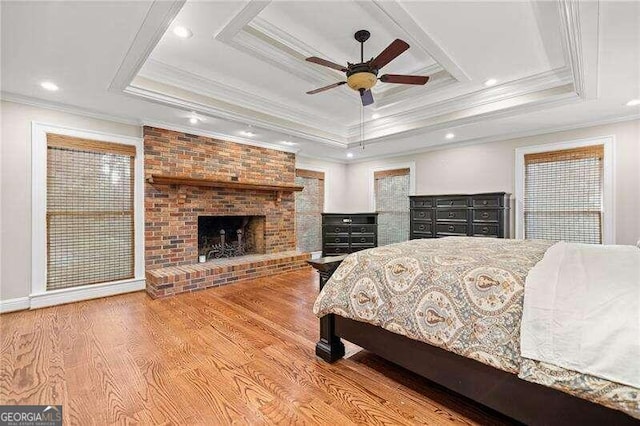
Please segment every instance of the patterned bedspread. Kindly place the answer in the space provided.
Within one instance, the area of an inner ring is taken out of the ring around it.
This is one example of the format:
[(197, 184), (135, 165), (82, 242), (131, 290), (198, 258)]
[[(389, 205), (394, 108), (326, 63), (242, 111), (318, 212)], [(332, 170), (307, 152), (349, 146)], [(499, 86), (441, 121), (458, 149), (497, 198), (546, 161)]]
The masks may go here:
[(517, 240), (464, 237), (451, 237), (439, 239), (414, 240), (358, 252), (347, 257), (336, 271), (315, 302), (314, 313), (320, 317), (330, 313), (376, 325), (396, 333), (437, 346), (514, 374), (519, 374), (521, 378), (546, 385), (626, 412), (640, 419), (640, 390), (562, 369), (562, 374), (550, 366), (521, 358), (519, 344), (525, 280), (530, 269), (543, 258), (545, 251), (555, 242), (538, 240)]

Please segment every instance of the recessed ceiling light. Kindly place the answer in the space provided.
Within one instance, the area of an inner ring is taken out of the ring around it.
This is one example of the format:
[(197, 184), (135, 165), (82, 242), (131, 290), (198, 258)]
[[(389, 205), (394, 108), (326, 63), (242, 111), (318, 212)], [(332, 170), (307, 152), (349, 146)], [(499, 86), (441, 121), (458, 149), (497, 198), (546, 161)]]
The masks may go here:
[(447, 133), (445, 136), (446, 139), (453, 139), (455, 136), (455, 134), (453, 133)]
[(174, 35), (175, 35), (181, 38), (186, 39), (190, 38), (193, 34), (188, 28), (180, 26), (176, 26), (173, 30)]
[(626, 103), (627, 106), (636, 106), (640, 105), (640, 99), (633, 99)]
[(189, 121), (190, 123), (195, 125), (196, 124), (199, 122), (199, 118), (195, 116), (193, 116), (189, 118)]
[(40, 83), (41, 87), (46, 90), (51, 91), (58, 91), (59, 89), (59, 87), (55, 84), (49, 81), (45, 81)]
[(281, 144), (289, 146), (293, 146), (298, 145), (296, 142), (288, 141), (281, 141)]
[(380, 114), (375, 113), (373, 114), (372, 115), (372, 119), (376, 119), (380, 117)]
[(492, 78), (487, 80), (484, 83), (484, 85), (488, 87), (491, 86), (495, 85), (497, 82), (497, 80)]
[(346, 154), (347, 158), (353, 158), (354, 154), (351, 152), (349, 152)]
[(240, 133), (244, 136), (251, 137), (255, 136), (255, 133), (254, 133), (250, 131), (241, 131)]

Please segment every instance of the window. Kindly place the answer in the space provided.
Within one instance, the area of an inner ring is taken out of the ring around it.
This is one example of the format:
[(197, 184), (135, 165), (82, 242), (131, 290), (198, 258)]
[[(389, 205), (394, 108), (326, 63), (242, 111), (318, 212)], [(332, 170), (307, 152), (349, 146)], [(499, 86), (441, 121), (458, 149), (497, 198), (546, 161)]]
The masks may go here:
[(90, 140), (48, 133), (47, 138), (47, 178), (46, 219), (47, 256), (46, 291), (134, 278), (134, 168), (135, 146)]
[(519, 238), (560, 240), (592, 244), (613, 243), (612, 181), (611, 140), (607, 138), (602, 139), (555, 144), (548, 146), (522, 148), (517, 150), (516, 215), (516, 233)]
[(399, 169), (378, 171), (374, 172), (374, 178), (375, 204), (378, 215), (378, 241), (379, 245), (391, 244), (408, 240), (409, 234), (409, 206), (410, 180), (410, 168)]
[(324, 207), (324, 173), (310, 170), (297, 169), (295, 181), (297, 185), (305, 186), (303, 191), (296, 193), (295, 199), (296, 215), (296, 230), (298, 242), (298, 250), (305, 252), (313, 252), (322, 250), (321, 224), (322, 214)]

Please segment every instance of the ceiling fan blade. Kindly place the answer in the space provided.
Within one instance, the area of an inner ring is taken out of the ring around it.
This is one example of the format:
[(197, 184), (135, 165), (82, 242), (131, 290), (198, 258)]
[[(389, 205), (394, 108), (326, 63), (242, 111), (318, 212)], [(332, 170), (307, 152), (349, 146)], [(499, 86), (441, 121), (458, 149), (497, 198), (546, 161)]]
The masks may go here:
[(397, 74), (384, 74), (379, 78), (382, 82), (386, 83), (407, 84), (418, 85), (422, 85), (426, 84), (429, 80), (428, 76), (399, 75)]
[(341, 85), (346, 84), (346, 82), (342, 81), (340, 82), (339, 82), (326, 86), (310, 91), (306, 92), (308, 94), (315, 94), (321, 92), (337, 87)]
[(371, 66), (374, 68), (379, 69), (383, 67), (401, 54), (409, 48), (409, 44), (402, 40), (396, 39), (371, 62)]
[(374, 101), (372, 93), (370, 90), (362, 90), (360, 93), (362, 104), (363, 106), (367, 106), (374, 103)]
[(310, 58), (306, 58), (306, 61), (321, 65), (337, 70), (344, 72), (346, 72), (347, 68), (343, 66), (327, 60), (321, 58), (315, 57), (308, 57)]

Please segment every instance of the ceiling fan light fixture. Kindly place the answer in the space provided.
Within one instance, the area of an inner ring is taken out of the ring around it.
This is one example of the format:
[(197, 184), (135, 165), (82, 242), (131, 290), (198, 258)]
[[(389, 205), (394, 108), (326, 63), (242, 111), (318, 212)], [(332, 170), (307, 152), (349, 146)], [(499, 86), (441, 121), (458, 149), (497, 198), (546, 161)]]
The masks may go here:
[(358, 72), (348, 76), (347, 81), (348, 86), (354, 90), (359, 91), (362, 89), (367, 91), (377, 84), (377, 75), (373, 73), (369, 72)]

